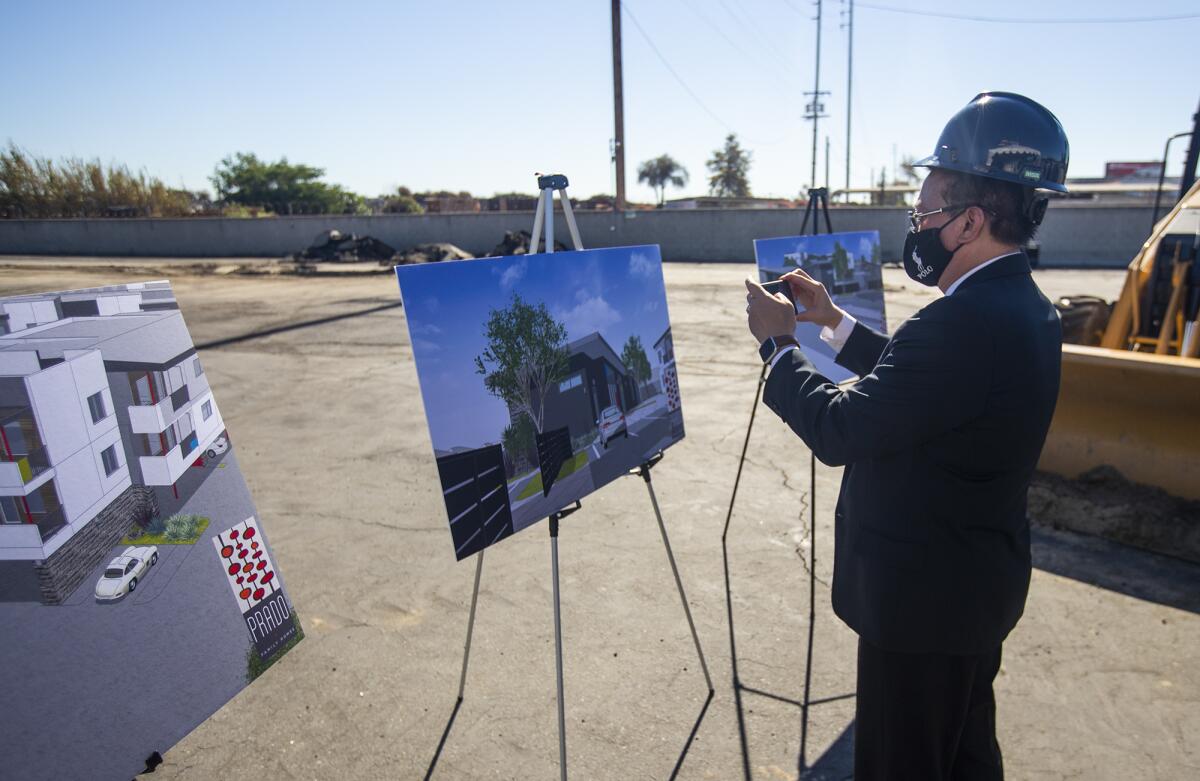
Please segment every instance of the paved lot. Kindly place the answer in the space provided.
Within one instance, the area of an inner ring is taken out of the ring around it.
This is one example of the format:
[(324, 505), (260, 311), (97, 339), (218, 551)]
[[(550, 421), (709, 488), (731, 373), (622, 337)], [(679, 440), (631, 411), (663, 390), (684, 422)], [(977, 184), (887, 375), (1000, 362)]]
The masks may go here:
[[(307, 635), (306, 641), (170, 752), (155, 778), (421, 778), (431, 763), (453, 709), (474, 566), (454, 561), (402, 315), (392, 277), (311, 279), (187, 276), (180, 267), (175, 289), (197, 343), (337, 317), (204, 351), (204, 362)], [(585, 501), (583, 510), (564, 520), (560, 537), (569, 760), (572, 777), (584, 779), (666, 778), (734, 780), (742, 775), (720, 534), (753, 397), (758, 361), (744, 326), (743, 266), (671, 265), (665, 269), (688, 435), (654, 471), (654, 482), (717, 690), (679, 764), (707, 694), (641, 479), (623, 477)], [(1012, 779), (1180, 779), (1200, 776), (1200, 568), (1066, 533), (1042, 531), (1035, 538), (1035, 571), (1026, 615), (1010, 639), (997, 685), (1000, 737)], [(761, 407), (728, 543), (739, 670), (746, 684), (775, 697), (746, 693), (741, 701), (753, 778), (797, 779), (802, 733), (808, 777), (845, 778), (853, 731), (854, 637), (831, 613), (829, 602), (833, 503), (841, 470), (817, 467), (817, 583), (811, 698), (807, 722), (793, 702), (803, 697), (808, 628), (808, 451)], [(438, 759), (433, 778), (551, 778), (558, 775), (548, 541), (541, 526), (516, 534), (487, 553), (466, 697)], [(125, 262), (123, 271), (0, 269), (0, 289), (49, 289), (166, 276)], [(1036, 277), (1048, 294), (1091, 293), (1116, 297), (1121, 272), (1044, 271)], [(892, 269), (884, 271), (889, 319), (893, 326), (933, 296)]]

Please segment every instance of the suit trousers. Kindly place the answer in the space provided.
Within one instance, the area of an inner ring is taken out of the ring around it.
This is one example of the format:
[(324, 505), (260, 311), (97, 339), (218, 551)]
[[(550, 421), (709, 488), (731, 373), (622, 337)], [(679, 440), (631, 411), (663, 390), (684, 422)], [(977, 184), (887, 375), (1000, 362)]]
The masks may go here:
[(979, 655), (964, 655), (891, 652), (874, 646), (860, 638), (858, 650), (857, 694), (855, 736), (855, 781), (1002, 781), (1003, 773), (1001, 753), (995, 734), (995, 704), (992, 685), (1000, 666), (1001, 648)]

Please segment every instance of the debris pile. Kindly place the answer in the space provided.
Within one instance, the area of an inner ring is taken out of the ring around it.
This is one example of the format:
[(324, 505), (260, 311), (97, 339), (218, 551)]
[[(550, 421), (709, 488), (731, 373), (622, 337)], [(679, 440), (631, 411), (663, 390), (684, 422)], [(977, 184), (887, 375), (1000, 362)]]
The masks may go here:
[[(532, 253), (530, 246), (532, 239), (531, 233), (525, 230), (515, 231), (506, 231), (501, 242), (485, 255), (489, 257), (528, 254)], [(566, 251), (567, 247), (562, 242), (555, 240), (555, 251)]]
[(1112, 466), (1099, 466), (1073, 480), (1042, 472), (1035, 473), (1028, 492), (1028, 514), (1033, 521), (1042, 525), (1103, 537), (1117, 542), (1200, 563), (1200, 502), (1177, 498), (1158, 488), (1131, 482)]
[(320, 233), (310, 246), (295, 256), (296, 261), (348, 262), (359, 261), (389, 261), (396, 253), (394, 248), (382, 241), (370, 236), (359, 236), (355, 234), (345, 234), (338, 230), (333, 229)]
[(392, 259), (396, 265), (401, 265), (473, 259), (475, 256), (450, 243), (437, 243), (421, 244), (399, 253)]

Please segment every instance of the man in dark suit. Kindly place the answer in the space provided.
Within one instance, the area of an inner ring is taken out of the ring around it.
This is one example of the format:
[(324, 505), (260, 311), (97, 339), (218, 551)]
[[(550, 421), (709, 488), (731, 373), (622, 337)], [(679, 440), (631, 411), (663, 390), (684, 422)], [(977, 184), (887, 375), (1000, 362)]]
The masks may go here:
[[(879, 779), (1002, 779), (992, 684), (1000, 665), (1002, 643), (1022, 615), (1030, 578), (1030, 530), (1025, 512), (1026, 492), (1054, 411), (1059, 383), (1062, 332), (1056, 311), (1032, 280), (1029, 262), (1022, 250), (1044, 215), (1045, 199), (1035, 188), (1064, 190), (1068, 143), (1051, 112), (1026, 97), (985, 92), (949, 122), (933, 156), (917, 163), (931, 168), (913, 209), (903, 262), (913, 280), (940, 288), (944, 295), (903, 323), (890, 338), (868, 328), (834, 305), (824, 287), (800, 270), (786, 276), (799, 307), (747, 280), (749, 325), (771, 370), (762, 398), (827, 465), (846, 465), (835, 516), (833, 610), (859, 635), (855, 759), (855, 781)], [(861, 377), (855, 384), (839, 388), (817, 372), (792, 337), (797, 319), (823, 325), (822, 338), (837, 351), (837, 362)]]

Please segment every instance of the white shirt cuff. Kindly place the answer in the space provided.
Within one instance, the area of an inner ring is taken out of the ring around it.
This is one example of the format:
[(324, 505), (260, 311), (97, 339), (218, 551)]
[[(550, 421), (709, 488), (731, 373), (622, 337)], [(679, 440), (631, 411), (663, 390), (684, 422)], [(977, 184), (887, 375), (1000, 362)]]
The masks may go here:
[(850, 336), (857, 322), (855, 318), (848, 313), (844, 313), (841, 321), (834, 330), (824, 326), (820, 333), (821, 340), (831, 347), (836, 353), (840, 353)]
[(787, 345), (776, 354), (772, 359), (770, 363), (770, 369), (772, 370), (782, 357), (793, 350), (798, 349), (797, 345)]

